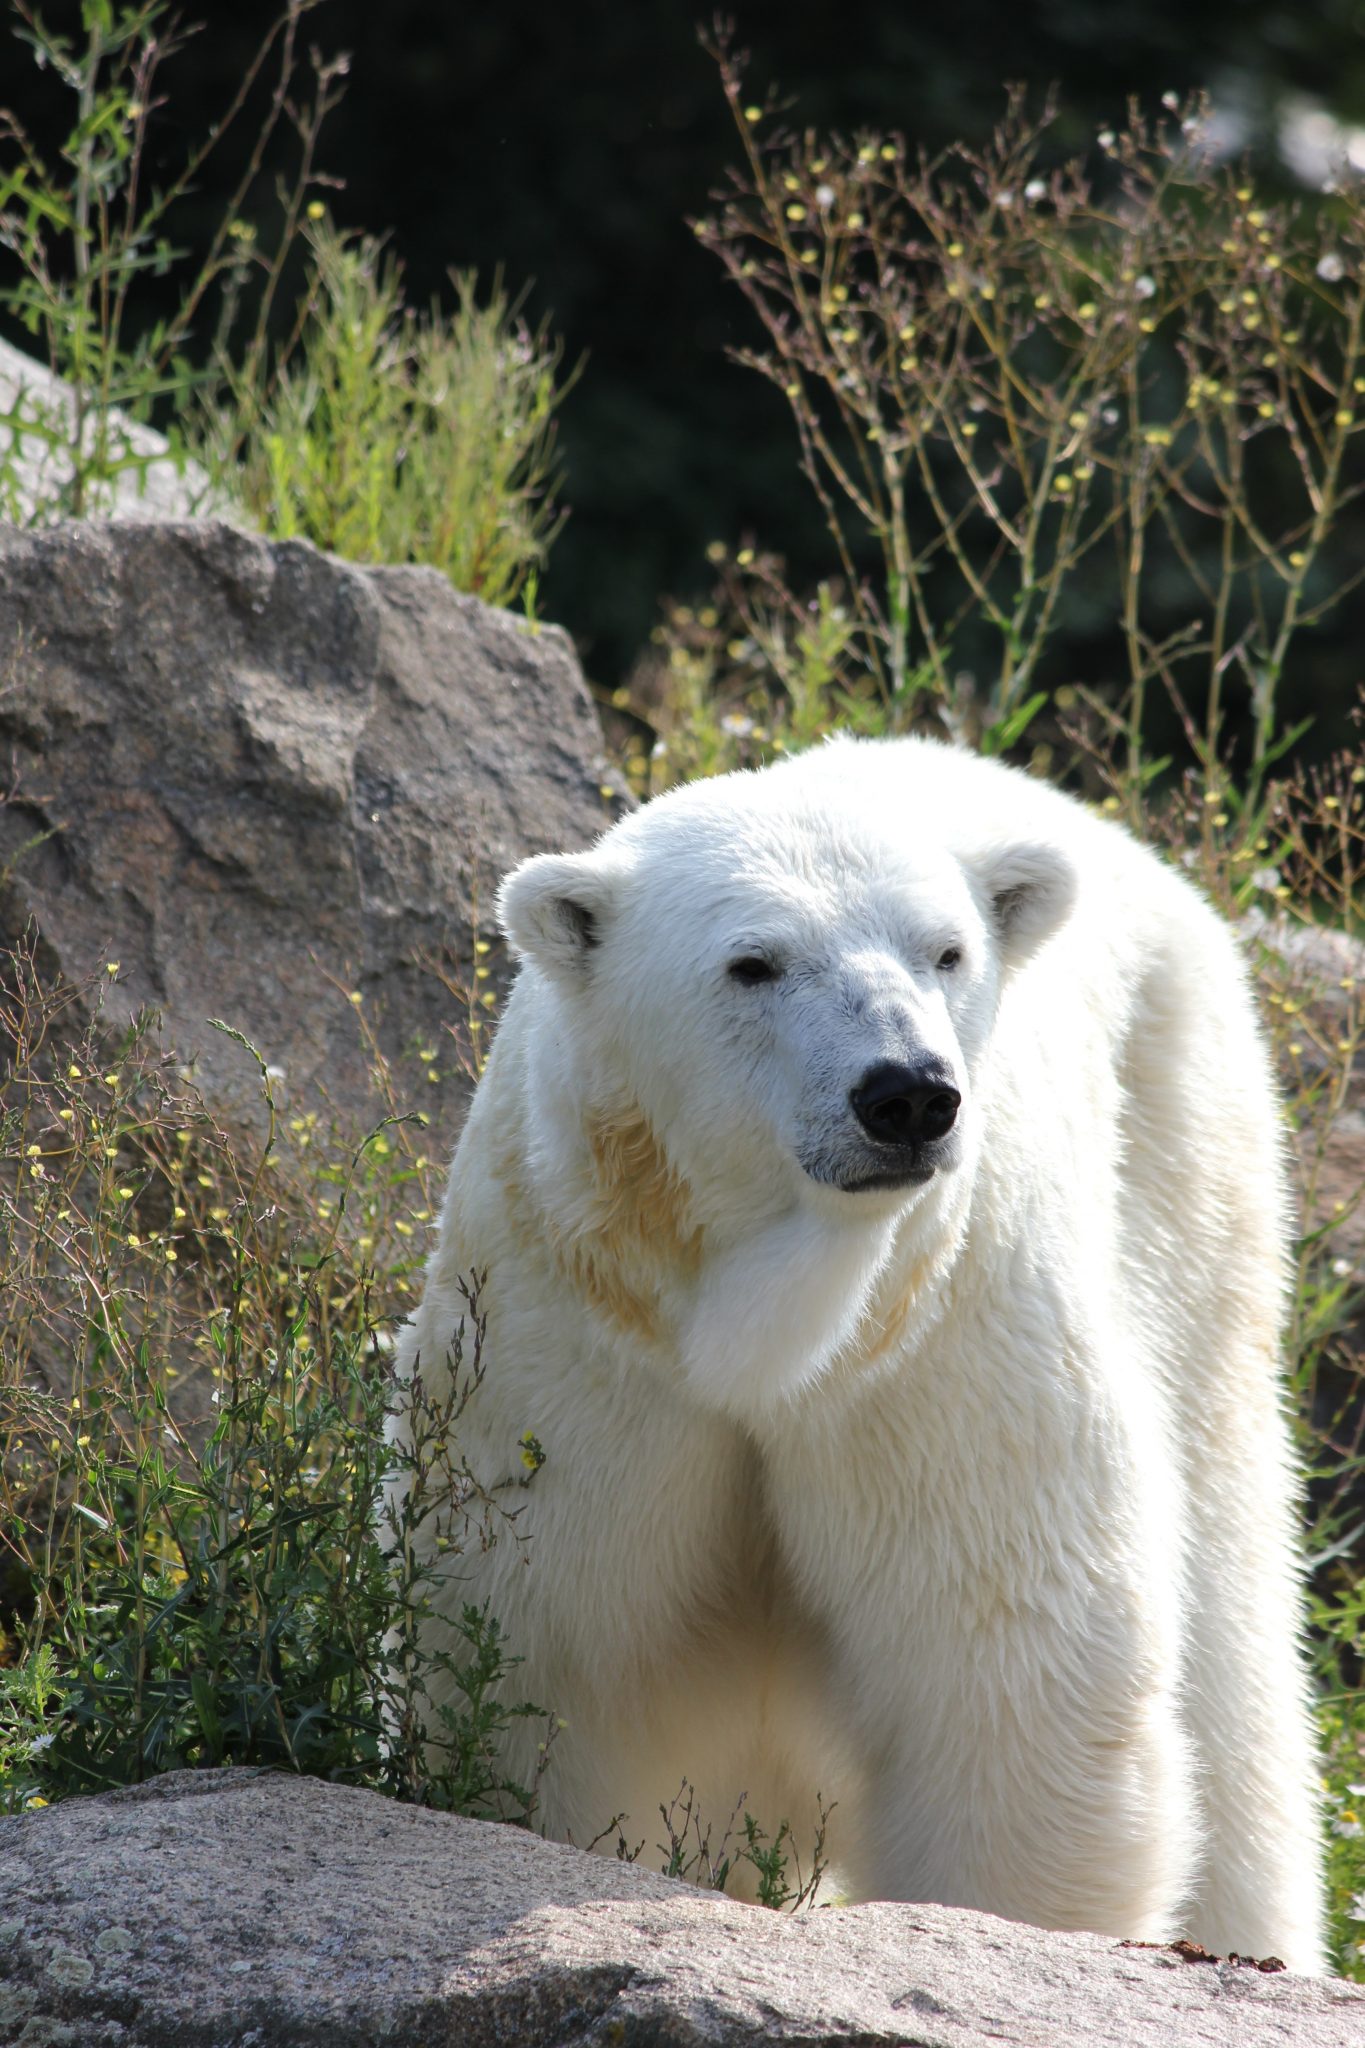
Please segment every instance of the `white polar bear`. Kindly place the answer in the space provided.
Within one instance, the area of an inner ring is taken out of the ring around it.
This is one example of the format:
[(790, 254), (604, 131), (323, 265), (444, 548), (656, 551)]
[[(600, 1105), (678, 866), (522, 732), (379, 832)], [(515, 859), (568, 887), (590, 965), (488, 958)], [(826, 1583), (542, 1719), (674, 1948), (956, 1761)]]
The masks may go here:
[[(856, 1896), (961, 1904), (1040, 1924), (1280, 1957), (1302, 1972), (1324, 1968), (1314, 1750), (1301, 1648), (1294, 1470), (1275, 1366), (1286, 1272), (1281, 1128), (1245, 976), (1227, 929), (1190, 886), (1124, 831), (1022, 773), (925, 741), (835, 742), (799, 760), (679, 789), (620, 822), (587, 854), (529, 859), (503, 885), (500, 915), (523, 966), (458, 1149), (422, 1305), (399, 1356), (438, 1391), (469, 1273), (486, 1272), (487, 1374), (461, 1422), (462, 1447), (485, 1484), (519, 1475), (520, 1438), (531, 1429), (547, 1452), (512, 1539), (458, 1561), (440, 1597), (489, 1602), (524, 1661), (513, 1688), (566, 1718), (540, 1796), (545, 1830), (587, 1844), (619, 1813), (646, 1839), (684, 1776), (721, 1824), (741, 1797), (767, 1829), (785, 1817), (808, 1843), (817, 1792), (835, 1802), (833, 1857)], [(520, 1722), (508, 1765), (529, 1776), (536, 1726)]]

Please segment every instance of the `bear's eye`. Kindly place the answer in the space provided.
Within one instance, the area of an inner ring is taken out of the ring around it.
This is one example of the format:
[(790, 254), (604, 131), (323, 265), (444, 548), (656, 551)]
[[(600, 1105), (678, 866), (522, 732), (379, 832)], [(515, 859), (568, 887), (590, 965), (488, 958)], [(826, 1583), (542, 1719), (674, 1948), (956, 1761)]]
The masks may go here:
[(950, 946), (945, 949), (939, 957), (936, 964), (939, 971), (947, 972), (957, 967), (961, 959), (961, 949), (956, 946)]
[(745, 955), (731, 962), (727, 968), (730, 979), (745, 985), (755, 985), (776, 980), (781, 972), (771, 960), (759, 955)]

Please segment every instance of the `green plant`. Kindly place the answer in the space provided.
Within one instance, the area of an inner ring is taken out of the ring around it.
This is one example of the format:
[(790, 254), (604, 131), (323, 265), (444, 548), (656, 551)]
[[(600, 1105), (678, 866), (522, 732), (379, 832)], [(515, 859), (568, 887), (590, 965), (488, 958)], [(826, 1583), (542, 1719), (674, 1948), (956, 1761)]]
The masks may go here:
[[(1360, 490), (1364, 205), (1354, 189), (1325, 212), (1300, 215), (1262, 200), (1244, 172), (1219, 168), (1205, 148), (1198, 106), (1102, 133), (1097, 172), (1047, 159), (1047, 118), (1034, 123), (1016, 93), (991, 146), (921, 161), (898, 135), (815, 136), (746, 94), (743, 60), (723, 38), (714, 48), (745, 159), (696, 231), (752, 308), (762, 341), (736, 355), (780, 391), (791, 412), (803, 472), (825, 513), (835, 573), (811, 601), (795, 597), (759, 550), (710, 549), (722, 571), (709, 641), (664, 631), (667, 665), (642, 676), (641, 712), (697, 695), (738, 704), (781, 745), (851, 716), (875, 731), (925, 724), (996, 751), (1032, 731), (1059, 686), (1080, 697), (1122, 769), (1124, 810), (1139, 825), (1144, 786), (1169, 768), (1169, 705), (1207, 774), (1226, 776), (1229, 731), (1239, 730), (1235, 801), (1256, 812), (1265, 776), (1298, 735), (1279, 724), (1282, 677), (1300, 640), (1361, 578), (1334, 544), (1336, 522)], [(1060, 619), (1117, 620), (1125, 672), (1081, 686), (1049, 665)], [(812, 615), (840, 626), (814, 659)]]
[[(513, 1784), (497, 1765), (499, 1736), (511, 1717), (538, 1713), (507, 1690), (517, 1659), (486, 1612), (464, 1610), (459, 1653), (426, 1654), (417, 1640), (432, 1573), (417, 1554), (452, 1560), (465, 1542), (515, 1541), (516, 1501), (485, 1492), (459, 1453), (459, 1417), (482, 1375), (483, 1314), (470, 1284), (471, 1350), (454, 1346), (451, 1390), (438, 1402), (416, 1393), (413, 1448), (401, 1453), (385, 1441), (392, 1304), (413, 1286), (412, 1216), (430, 1215), (429, 1162), (392, 1120), (340, 1153), (307, 1116), (280, 1130), (265, 1067), (265, 1142), (251, 1157), (183, 1087), (141, 1030), (110, 1046), (97, 990), (45, 983), (30, 949), (19, 949), (0, 976), (0, 1035), (9, 1048), (0, 1131), (0, 1534), (13, 1599), (8, 1668), (0, 1673), (0, 1794), (8, 1809), (186, 1766), (242, 1761), (322, 1774), (466, 1812), (522, 1819), (534, 1811), (535, 1785)], [(422, 1704), (434, 1668), (456, 1671), (459, 1701), (424, 1735)]]
[(225, 360), (222, 368), (233, 399), (214, 429), (214, 472), (266, 531), (283, 538), (300, 535), (352, 560), (423, 563), (440, 568), (458, 588), (505, 606), (525, 592), (533, 616), (537, 577), (562, 516), (555, 506), (555, 411), (571, 380), (559, 379), (559, 351), (543, 327), (531, 329), (497, 280), (482, 304), (472, 275), (455, 274), (456, 311), (413, 316), (404, 309), (399, 267), (372, 238), (347, 238), (322, 223), (309, 232), (312, 260), (298, 332), (273, 366), (256, 357), (242, 374)]
[[(742, 1801), (730, 1815), (717, 1841), (713, 1822), (703, 1817), (694, 1786), (685, 1779), (673, 1799), (658, 1808), (666, 1839), (655, 1845), (660, 1873), (720, 1892), (749, 1888), (759, 1904), (778, 1910), (797, 1911), (814, 1905), (828, 1872), (826, 1838), (830, 1810), (817, 1793), (818, 1821), (813, 1839), (810, 1871), (803, 1874), (790, 1823), (783, 1819), (771, 1838)], [(643, 1841), (632, 1846), (624, 1833), (623, 1816), (614, 1817), (589, 1847), (613, 1840), (618, 1861), (637, 1863), (645, 1849)]]
[[(191, 351), (203, 325), (216, 321), (221, 349), (230, 344), (248, 366), (261, 357), (279, 284), (314, 184), (318, 133), (338, 98), (344, 64), (313, 58), (309, 96), (297, 98), (299, 25), (318, 0), (286, 0), (221, 115), (167, 184), (152, 183), (148, 128), (161, 102), (161, 77), (186, 40), (163, 0), (80, 0), (78, 35), (58, 34), (18, 0), (19, 29), (39, 69), (54, 75), (74, 103), (72, 125), (53, 160), (44, 159), (13, 109), (0, 109), (0, 243), (10, 275), (0, 277), (0, 310), (37, 341), (48, 369), (70, 385), (69, 404), (32, 385), (0, 417), (0, 510), (28, 521), (109, 510), (120, 477), (145, 474), (151, 457), (128, 423), (164, 422), (172, 458), (183, 471), (189, 456), (190, 418), (215, 372)], [(251, 146), (205, 249), (193, 259), (174, 240), (180, 206), (254, 104), (258, 87), (268, 94)], [(257, 203), (268, 152), (282, 128), (293, 128), (297, 147), (292, 182), (280, 194), (280, 218), (272, 249), (266, 250), (245, 212)], [(146, 281), (170, 274), (182, 279), (174, 312), (150, 322), (139, 300)]]

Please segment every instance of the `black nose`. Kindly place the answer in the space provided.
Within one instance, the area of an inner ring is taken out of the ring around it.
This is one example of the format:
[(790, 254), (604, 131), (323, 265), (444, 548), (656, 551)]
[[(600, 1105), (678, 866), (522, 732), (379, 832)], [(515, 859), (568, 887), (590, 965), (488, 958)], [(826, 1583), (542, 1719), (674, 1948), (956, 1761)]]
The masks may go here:
[(931, 1062), (914, 1067), (887, 1062), (870, 1069), (850, 1094), (850, 1103), (863, 1129), (879, 1143), (904, 1147), (943, 1138), (954, 1125), (961, 1098), (959, 1091), (950, 1084), (943, 1069)]

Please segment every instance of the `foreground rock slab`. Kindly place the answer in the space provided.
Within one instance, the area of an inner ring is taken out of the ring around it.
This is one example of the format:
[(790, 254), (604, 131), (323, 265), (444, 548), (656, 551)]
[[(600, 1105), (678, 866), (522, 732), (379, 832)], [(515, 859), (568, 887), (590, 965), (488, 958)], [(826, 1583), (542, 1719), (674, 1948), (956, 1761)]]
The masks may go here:
[(971, 1913), (926, 1906), (870, 1905), (785, 1918), (513, 1831), (397, 1806), (373, 1794), (249, 1771), (179, 1773), (140, 1788), (0, 1821), (0, 2042), (47, 2048), (420, 2048), (700, 2047), (762, 2041), (918, 2048), (1088, 2048), (1190, 2044), (1218, 2048), (1343, 2048), (1365, 2041), (1365, 1989), (1122, 1946), (1099, 1936), (1049, 1934)]
[(165, 1045), (192, 1062), (210, 1107), (232, 1120), (265, 1123), (259, 1073), (248, 1052), (209, 1026), (215, 1016), (247, 1035), (279, 1074), (277, 1092), (291, 1113), (327, 1110), (352, 1129), (370, 1129), (391, 1105), (374, 1091), (364, 1032), (347, 995), (364, 997), (363, 1021), (393, 1060), (426, 1046), (442, 1056), (409, 1066), (405, 1107), (431, 1114), (430, 1152), (440, 1157), (456, 1125), (463, 1094), (446, 1029), (462, 1011), (441, 977), (468, 978), (474, 930), (490, 931), (493, 889), (503, 870), (528, 852), (585, 846), (617, 813), (597, 718), (568, 639), (462, 597), (434, 569), (352, 567), (301, 543), (274, 544), (211, 521), (167, 525), (71, 524), (32, 533), (0, 528), (0, 758), (11, 789), (0, 813), (0, 937), (36, 925), (47, 963), (75, 979), (120, 963), (105, 1006), (116, 1026), (149, 1005), (161, 1012)]

